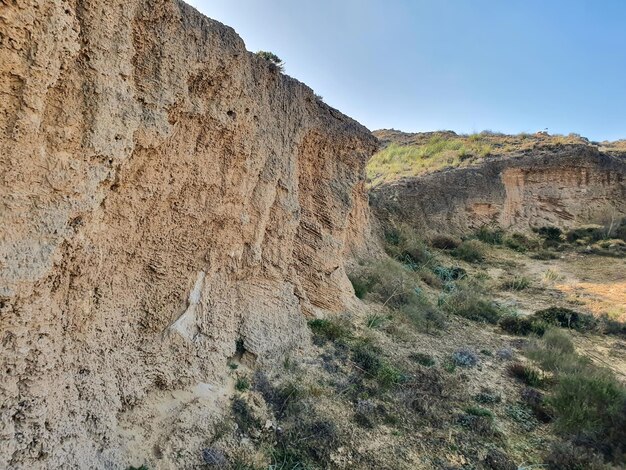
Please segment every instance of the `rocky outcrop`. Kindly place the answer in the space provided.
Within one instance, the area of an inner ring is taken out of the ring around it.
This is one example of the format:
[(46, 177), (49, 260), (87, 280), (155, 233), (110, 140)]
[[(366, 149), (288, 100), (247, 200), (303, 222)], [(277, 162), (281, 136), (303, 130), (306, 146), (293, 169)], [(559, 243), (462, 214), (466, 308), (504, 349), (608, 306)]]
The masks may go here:
[(0, 468), (118, 468), (147, 461), (167, 469), (199, 463), (198, 447), (211, 425), (221, 377), (231, 356), (250, 362), (269, 361), (306, 342), (305, 315), (341, 310), (352, 293), (342, 265), (349, 241), (364, 228), (355, 213), (366, 209), (363, 168), (377, 143), (365, 128), (318, 100), (310, 89), (249, 52), (233, 30), (207, 18), (180, 1), (110, 0), (58, 1), (24, 0), (0, 5), (0, 211), (3, 217), (0, 232)]
[(605, 154), (592, 145), (565, 145), (488, 158), (475, 166), (445, 170), (414, 178), (406, 178), (376, 187), (371, 194), (371, 203), (378, 215), (383, 218), (392, 217), (409, 223), (425, 234), (442, 232), (462, 234), (484, 225), (494, 224), (512, 230), (526, 231), (530, 228), (552, 225), (564, 228), (593, 223), (610, 224), (611, 220), (617, 222), (626, 216), (626, 156)]

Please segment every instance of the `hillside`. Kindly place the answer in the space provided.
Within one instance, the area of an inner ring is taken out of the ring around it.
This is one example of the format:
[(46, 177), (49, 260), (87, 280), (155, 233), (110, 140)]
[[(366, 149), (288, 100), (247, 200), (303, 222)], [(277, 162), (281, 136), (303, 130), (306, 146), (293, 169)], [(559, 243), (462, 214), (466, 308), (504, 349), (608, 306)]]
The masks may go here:
[(457, 134), (451, 131), (441, 131), (418, 133), (409, 133), (393, 130), (377, 130), (372, 133), (380, 140), (382, 147), (369, 161), (367, 167), (367, 175), (371, 186), (376, 186), (406, 177), (418, 176), (445, 169), (467, 167), (487, 161), (495, 157), (528, 154), (560, 149), (564, 146), (573, 145), (588, 147), (611, 153), (626, 153), (624, 141), (597, 143), (575, 134), (566, 135), (530, 134), (507, 135), (488, 131), (469, 135)]
[(613, 470), (626, 462), (626, 303), (626, 197), (623, 142), (595, 144), (578, 137), (417, 134), (369, 130), (326, 104), (308, 86), (284, 74), (269, 54), (250, 53), (235, 31), (178, 0), (57, 2), (33, 0), (0, 5), (0, 409), (0, 469), (25, 469), (415, 470), (516, 470), (525, 468)]
[[(544, 226), (555, 226), (566, 229), (592, 224), (610, 226), (612, 232), (626, 215), (626, 154), (617, 150), (618, 144), (600, 147), (577, 137), (519, 136), (482, 135), (462, 137), (450, 133), (414, 134), (381, 131), (377, 134), (386, 148), (374, 155), (367, 165), (368, 175), (376, 173), (370, 193), (370, 204), (380, 218), (388, 219), (390, 214), (407, 221), (417, 232), (428, 233), (440, 232), (461, 235), (487, 225), (525, 232)], [(477, 152), (487, 149), (482, 157)], [(381, 163), (389, 156), (389, 163)]]

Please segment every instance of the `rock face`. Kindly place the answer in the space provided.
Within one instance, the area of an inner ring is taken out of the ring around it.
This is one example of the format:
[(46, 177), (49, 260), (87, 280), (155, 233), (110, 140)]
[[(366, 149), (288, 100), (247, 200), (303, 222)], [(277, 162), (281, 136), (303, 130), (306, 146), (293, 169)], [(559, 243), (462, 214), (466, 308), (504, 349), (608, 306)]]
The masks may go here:
[(249, 52), (235, 32), (178, 1), (118, 0), (51, 1), (24, 0), (0, 5), (0, 209), (2, 224), (0, 231), (0, 468), (116, 468), (148, 462), (168, 468), (200, 463), (194, 449), (210, 426), (220, 380), (230, 356), (247, 361), (269, 361), (306, 342), (305, 315), (342, 309), (351, 291), (342, 263), (352, 239), (365, 228), (357, 215), (366, 210), (363, 169), (377, 142), (365, 128), (321, 102), (310, 89)]
[(414, 178), (407, 178), (375, 188), (370, 197), (372, 205), (380, 217), (391, 217), (408, 222), (423, 233), (454, 233), (461, 234), (487, 224), (495, 224), (508, 229), (525, 231), (532, 227), (552, 225), (564, 228), (585, 224), (617, 222), (626, 215), (626, 155), (608, 155), (589, 145), (567, 145), (549, 149), (537, 150), (486, 159), (484, 163), (471, 167), (446, 170)]

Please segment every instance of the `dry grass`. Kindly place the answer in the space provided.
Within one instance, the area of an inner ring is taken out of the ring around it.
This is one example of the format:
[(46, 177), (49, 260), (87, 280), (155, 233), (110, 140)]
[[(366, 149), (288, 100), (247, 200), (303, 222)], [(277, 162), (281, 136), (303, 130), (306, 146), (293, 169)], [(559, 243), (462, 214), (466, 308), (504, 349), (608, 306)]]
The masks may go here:
[(576, 144), (590, 144), (587, 140), (577, 135), (549, 135), (529, 134), (507, 135), (486, 131), (469, 135), (459, 135), (449, 131), (443, 131), (411, 134), (388, 130), (380, 130), (373, 133), (383, 142), (383, 149), (373, 156), (367, 167), (367, 176), (373, 186), (403, 177), (417, 176), (450, 167), (469, 166), (486, 158), (529, 149)]

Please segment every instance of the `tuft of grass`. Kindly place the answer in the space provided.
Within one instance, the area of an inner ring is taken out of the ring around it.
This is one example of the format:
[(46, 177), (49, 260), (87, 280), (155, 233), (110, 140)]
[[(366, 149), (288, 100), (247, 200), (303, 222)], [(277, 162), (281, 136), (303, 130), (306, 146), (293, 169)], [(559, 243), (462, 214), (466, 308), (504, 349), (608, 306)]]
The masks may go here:
[(387, 321), (386, 317), (379, 314), (371, 314), (367, 317), (366, 322), (366, 326), (369, 328), (373, 329), (377, 329), (381, 327)]
[(388, 255), (415, 270), (418, 267), (427, 263), (433, 258), (427, 246), (415, 230), (405, 223), (401, 223), (387, 228), (384, 234), (384, 247)]
[(456, 370), (457, 365), (456, 364), (453, 360), (449, 359), (447, 359), (442, 363), (442, 367), (446, 372), (450, 373), (454, 373)]
[(590, 225), (569, 230), (565, 236), (566, 240), (570, 243), (592, 244), (594, 243), (608, 238), (608, 231), (604, 226)]
[(557, 227), (553, 226), (543, 226), (538, 228), (533, 229), (544, 241), (546, 244), (551, 245), (557, 244), (562, 241), (563, 233), (561, 229)]
[(528, 352), (529, 357), (537, 361), (541, 367), (554, 373), (556, 384), (546, 402), (554, 412), (556, 429), (563, 435), (571, 439), (605, 455), (609, 459), (619, 459), (626, 450), (626, 388), (611, 371), (594, 365), (590, 360), (577, 354), (569, 337), (562, 330), (552, 329), (547, 332), (539, 343)]
[(544, 458), (544, 464), (548, 470), (564, 470), (612, 470), (610, 466), (605, 464), (602, 456), (584, 447), (575, 445), (570, 442), (556, 442), (551, 445), (550, 450)]
[(487, 225), (484, 225), (478, 229), (475, 234), (475, 237), (482, 242), (493, 245), (502, 245), (504, 237), (504, 232), (501, 228)]
[(470, 263), (474, 263), (481, 262), (485, 259), (486, 251), (483, 243), (477, 240), (466, 240), (460, 244), (457, 248), (452, 251), (453, 256)]
[(544, 280), (548, 281), (549, 282), (555, 282), (564, 278), (563, 277), (557, 270), (550, 268), (544, 272), (543, 276)]
[(412, 353), (409, 355), (409, 359), (423, 366), (427, 367), (431, 367), (435, 365), (435, 361), (433, 357), (431, 355), (424, 353), (416, 352), (418, 353)]
[(507, 371), (510, 376), (517, 379), (530, 386), (535, 387), (541, 386), (544, 382), (543, 376), (540, 371), (533, 367), (517, 362), (511, 364), (507, 367)]
[(531, 334), (535, 334), (538, 336), (542, 336), (549, 327), (547, 323), (540, 319), (533, 317), (523, 317), (519, 315), (512, 314), (508, 314), (501, 317), (499, 324), (501, 329), (511, 334), (525, 336)]
[(522, 403), (516, 403), (505, 406), (505, 414), (523, 428), (525, 431), (530, 432), (534, 430), (539, 424), (531, 409), (526, 405)]
[[(404, 315), (410, 322), (420, 330), (428, 332), (435, 329), (444, 328), (445, 320), (438, 308), (430, 304), (420, 285), (420, 275), (409, 267), (393, 259), (388, 258), (384, 260), (362, 265), (350, 275), (361, 285), (366, 286), (365, 298), (371, 301), (377, 302)], [(372, 327), (376, 326), (379, 320), (375, 320)]]
[(385, 363), (381, 367), (376, 375), (376, 379), (379, 385), (384, 389), (388, 389), (394, 386), (404, 383), (407, 379), (404, 373), (395, 367)]
[(405, 381), (406, 377), (400, 370), (389, 364), (382, 358), (380, 349), (370, 344), (362, 343), (356, 345), (352, 352), (352, 359), (359, 369), (365, 373), (369, 377), (375, 379), (382, 389), (387, 389)]
[(530, 257), (534, 259), (541, 260), (545, 261), (550, 260), (558, 259), (559, 258), (558, 254), (552, 251), (546, 249), (542, 249), (532, 254)]
[(308, 324), (319, 344), (328, 341), (336, 341), (350, 337), (350, 331), (345, 323), (335, 318), (331, 319), (314, 319), (309, 321)]
[(358, 344), (354, 349), (352, 353), (352, 359), (360, 369), (372, 376), (375, 376), (381, 368), (383, 364), (383, 362), (380, 356), (380, 350), (373, 346), (366, 344)]
[(470, 415), (489, 418), (493, 419), (494, 415), (493, 414), (490, 410), (480, 407), (474, 406), (470, 406), (464, 409), (465, 413), (466, 413)]
[(526, 289), (531, 286), (531, 281), (528, 277), (522, 276), (516, 276), (511, 279), (506, 281), (502, 284), (502, 288), (506, 290), (515, 291), (520, 291)]
[(458, 366), (470, 368), (476, 366), (479, 362), (478, 356), (475, 352), (468, 349), (461, 349), (454, 352), (452, 356), (452, 362)]
[(259, 420), (255, 417), (252, 411), (246, 401), (240, 397), (235, 397), (232, 402), (231, 409), (236, 423), (241, 431), (247, 434), (253, 429), (258, 428), (260, 424)]
[(494, 303), (486, 299), (469, 286), (458, 286), (450, 293), (441, 297), (440, 302), (445, 310), (451, 313), (475, 321), (496, 324), (502, 315), (501, 309)]
[(245, 376), (241, 376), (237, 378), (235, 385), (235, 389), (238, 391), (242, 392), (248, 390), (250, 387), (250, 383), (249, 379)]
[(455, 281), (465, 278), (467, 274), (463, 268), (456, 266), (448, 267), (440, 265), (437, 265), (432, 268), (432, 272), (442, 281), (445, 283), (449, 283)]
[(532, 239), (524, 234), (520, 233), (514, 233), (503, 238), (503, 245), (517, 252), (524, 253), (530, 250), (534, 250), (538, 248), (539, 244), (536, 239)]
[(550, 307), (550, 308), (538, 311), (535, 313), (535, 317), (542, 320), (547, 323), (558, 327), (575, 329), (581, 331), (592, 330), (596, 328), (597, 324), (597, 320), (591, 315), (583, 314), (567, 308), (559, 307)]
[(452, 250), (456, 248), (461, 244), (461, 240), (457, 238), (451, 236), (445, 235), (436, 235), (430, 239), (430, 245), (434, 248), (444, 250)]
[(256, 52), (257, 56), (267, 61), (274, 67), (278, 70), (284, 71), (284, 64), (283, 60), (279, 58), (276, 54), (268, 51), (263, 51), (261, 50)]
[(486, 404), (493, 404), (500, 403), (502, 399), (500, 395), (495, 394), (490, 391), (484, 391), (477, 394), (473, 397), (477, 403)]

